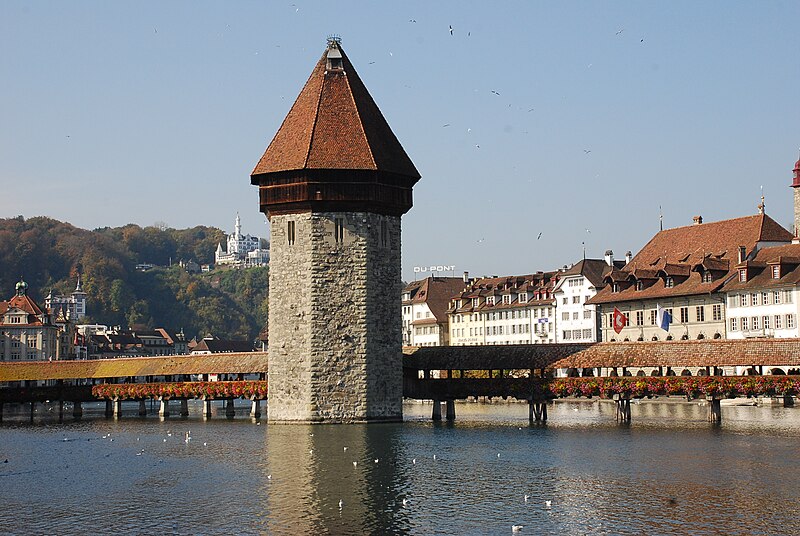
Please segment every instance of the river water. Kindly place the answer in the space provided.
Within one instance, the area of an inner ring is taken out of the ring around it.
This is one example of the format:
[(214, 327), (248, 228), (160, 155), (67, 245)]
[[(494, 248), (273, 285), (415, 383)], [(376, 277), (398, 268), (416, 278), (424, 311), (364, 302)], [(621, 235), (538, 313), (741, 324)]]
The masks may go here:
[(31, 425), (28, 410), (5, 411), (0, 431), (0, 534), (276, 534), (350, 534), (512, 535), (512, 525), (523, 525), (518, 534), (696, 534), (749, 535), (800, 534), (800, 471), (798, 467), (800, 410), (777, 407), (724, 407), (721, 427), (707, 423), (707, 408), (694, 403), (644, 403), (632, 405), (632, 425), (616, 425), (611, 403), (595, 401), (561, 401), (550, 407), (547, 426), (528, 426), (526, 404), (458, 404), (455, 424), (433, 424), (429, 419), (431, 405), (407, 404), (404, 424), (330, 426), (270, 425), (249, 419), (243, 406), (233, 421), (220, 417), (203, 422), (198, 404), (188, 418), (135, 417), (136, 405), (120, 420), (105, 420), (100, 405), (85, 412), (83, 421), (58, 424), (52, 408), (40, 407)]

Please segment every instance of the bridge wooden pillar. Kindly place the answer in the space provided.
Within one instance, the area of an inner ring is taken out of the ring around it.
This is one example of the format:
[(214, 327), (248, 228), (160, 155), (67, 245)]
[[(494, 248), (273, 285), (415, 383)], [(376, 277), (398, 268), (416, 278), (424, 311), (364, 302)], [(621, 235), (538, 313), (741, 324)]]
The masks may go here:
[(547, 412), (546, 401), (540, 400), (528, 399), (529, 409), (529, 422), (532, 423), (547, 422)]
[(709, 400), (709, 421), (713, 424), (721, 424), (722, 417), (721, 412), (721, 399), (716, 396)]
[(164, 418), (169, 417), (170, 414), (169, 409), (169, 399), (165, 398), (161, 398), (160, 402), (159, 417)]
[(784, 394), (783, 399), (783, 404), (785, 408), (794, 407), (794, 399), (792, 395), (790, 394)]
[(213, 414), (212, 401), (211, 399), (203, 399), (203, 409), (202, 413), (205, 420), (211, 419)]
[(446, 420), (450, 421), (454, 421), (456, 419), (455, 406), (455, 400), (446, 400)]
[(612, 397), (615, 402), (616, 409), (615, 416), (617, 422), (622, 423), (631, 423), (631, 418), (630, 399), (619, 396), (621, 395), (616, 394)]
[(105, 418), (109, 418), (113, 417), (113, 402), (110, 400), (106, 400), (105, 403)]
[(432, 409), (432, 421), (442, 421), (441, 408), (441, 401), (437, 399), (434, 399)]
[(64, 402), (63, 399), (59, 399), (58, 404), (58, 409), (59, 407), (58, 414), (58, 421), (59, 423), (63, 423), (64, 406)]
[(74, 401), (73, 404), (73, 419), (78, 420), (82, 417), (83, 413), (82, 406), (82, 402), (80, 401)]
[(113, 416), (116, 420), (117, 419), (121, 418), (122, 414), (122, 400), (118, 399), (114, 399), (112, 402), (112, 408)]
[(143, 417), (147, 416), (147, 412), (146, 403), (144, 399), (140, 399), (139, 402), (138, 416)]
[(35, 406), (35, 402), (31, 400), (30, 405), (30, 422), (33, 423), (34, 421)]
[(261, 415), (260, 399), (253, 397), (251, 405), (250, 417), (254, 419), (260, 419)]
[(0, 423), (4, 422), (3, 421), (3, 409), (4, 403), (2, 402), (0, 402)]
[(233, 419), (235, 415), (234, 402), (233, 398), (230, 398), (226, 399), (226, 417), (229, 419)]
[(180, 416), (183, 417), (188, 417), (189, 415), (188, 403), (188, 399), (183, 398), (185, 399), (181, 399), (180, 404)]

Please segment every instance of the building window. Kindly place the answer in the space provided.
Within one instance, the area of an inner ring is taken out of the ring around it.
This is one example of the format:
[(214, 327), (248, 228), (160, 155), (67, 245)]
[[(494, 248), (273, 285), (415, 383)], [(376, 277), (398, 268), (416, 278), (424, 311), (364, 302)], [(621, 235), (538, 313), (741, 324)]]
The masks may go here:
[(618, 293), (620, 290), (619, 284), (617, 283), (613, 283), (612, 288), (612, 292), (614, 293)]
[(576, 296), (578, 295), (574, 296), (573, 295), (572, 302), (574, 304), (579, 304), (580, 302), (580, 296)]
[(522, 303), (524, 303), (528, 301), (527, 293), (522, 293), (520, 294), (519, 295), (519, 301)]
[(715, 321), (720, 321), (721, 319), (721, 304), (714, 304), (712, 307), (712, 320)]
[(592, 315), (592, 311), (590, 310), (584, 310), (583, 313), (583, 318), (586, 319), (591, 319)]
[(740, 302), (739, 299), (739, 295), (737, 294), (730, 294), (728, 298), (728, 306), (731, 308), (738, 307)]
[(759, 294), (757, 293), (752, 293), (751, 296), (751, 305), (754, 306), (758, 306), (759, 304)]
[(762, 305), (768, 305), (769, 303), (769, 292), (765, 291), (763, 291), (761, 296), (762, 302), (761, 300)]
[(568, 321), (569, 319), (569, 312), (562, 312), (562, 320), (564, 321)]
[(670, 276), (668, 276), (665, 281), (665, 287), (668, 288), (673, 288), (674, 286), (674, 281), (672, 277)]
[(773, 279), (780, 279), (781, 276), (780, 271), (780, 265), (776, 265), (772, 267), (772, 275)]
[(696, 309), (696, 318), (697, 322), (703, 322), (705, 321), (704, 314), (704, 306), (697, 306)]
[(288, 245), (294, 245), (296, 240), (295, 231), (296, 230), (295, 225), (295, 221), (287, 221), (287, 239)]
[(563, 305), (567, 305), (568, 303), (568, 297), (563, 297), (562, 299), (562, 303)]
[(740, 295), (740, 302), (742, 307), (747, 307), (748, 305), (748, 296), (747, 294), (744, 294)]
[(334, 234), (336, 243), (342, 243), (344, 239), (344, 219), (340, 217), (336, 217), (334, 220), (335, 225)]
[(780, 304), (781, 302), (781, 291), (773, 291), (773, 303), (776, 304)]
[(790, 304), (793, 303), (793, 295), (792, 290), (784, 290), (783, 293), (784, 303)]
[(795, 327), (795, 315), (793, 314), (787, 314), (786, 317), (786, 328), (789, 329), (794, 329)]
[(730, 330), (733, 331), (737, 331), (737, 318), (730, 318)]
[(579, 339), (581, 338), (582, 330), (578, 329), (579, 330), (573, 330), (573, 339)]
[(712, 282), (712, 273), (707, 270), (703, 272), (702, 278), (702, 282), (707, 283)]
[(743, 268), (739, 270), (739, 281), (742, 282), (746, 282), (747, 280), (747, 270), (744, 268)]
[(28, 339), (27, 343), (29, 348), (34, 349), (38, 348), (37, 347), (37, 340), (35, 339)]
[(637, 311), (636, 314), (636, 325), (640, 326), (644, 324), (644, 312), (642, 311)]
[(576, 320), (576, 322), (579, 318), (579, 312), (575, 311), (572, 316), (573, 320)]
[(681, 307), (680, 310), (680, 322), (683, 323), (688, 323), (688, 307)]
[(762, 316), (762, 321), (763, 327), (765, 330), (769, 330), (770, 328), (770, 317), (768, 316), (764, 316), (763, 318)]
[(563, 330), (562, 335), (564, 340), (571, 340), (572, 332), (569, 330)]
[(752, 329), (754, 330), (758, 330), (759, 328), (759, 317), (752, 317)]
[(744, 331), (748, 330), (748, 318), (746, 317), (742, 317), (741, 320), (741, 329)]
[(583, 332), (583, 338), (586, 339), (591, 339), (592, 337), (592, 330), (590, 329), (584, 329)]
[(643, 282), (641, 281), (637, 281), (636, 284), (636, 290), (639, 291), (643, 290), (644, 286)]
[(782, 329), (782, 316), (780, 315), (775, 315), (774, 318), (774, 328), (777, 329)]
[(509, 295), (503, 295), (502, 300), (504, 304), (510, 304), (511, 302), (511, 296)]
[(657, 315), (657, 310), (651, 310), (649, 313), (650, 321), (650, 325), (656, 325)]

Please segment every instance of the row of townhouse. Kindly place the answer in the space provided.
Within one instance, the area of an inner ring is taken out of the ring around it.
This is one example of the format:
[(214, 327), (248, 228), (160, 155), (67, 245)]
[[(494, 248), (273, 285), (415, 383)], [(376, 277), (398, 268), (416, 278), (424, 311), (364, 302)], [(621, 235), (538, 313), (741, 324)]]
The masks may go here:
[(605, 259), (584, 259), (575, 265), (558, 270), (519, 276), (470, 278), (466, 271), (463, 278), (431, 277), (408, 284), (403, 292), (403, 344), (413, 346), (534, 344), (596, 341), (599, 333), (599, 320), (594, 307), (585, 304), (602, 286), (603, 276), (615, 267), (621, 267), (625, 262), (613, 260), (613, 253), (608, 251)]
[[(585, 259), (568, 268), (522, 276), (469, 279), (466, 271), (464, 278), (431, 278), (408, 285), (403, 295), (404, 345), (474, 345), (560, 343), (602, 341), (643, 341), (767, 337), (800, 337), (800, 241), (765, 213), (763, 198), (756, 215), (709, 223), (697, 215), (692, 225), (659, 231), (634, 257), (628, 252), (624, 262), (614, 261), (612, 252), (607, 250), (605, 259)], [(793, 170), (795, 229), (800, 229), (800, 159)], [(614, 310), (625, 316), (625, 324), (620, 331), (614, 330)], [(671, 322), (663, 328), (659, 323), (659, 308), (670, 314)], [(428, 298), (437, 304), (433, 307), (425, 306)]]

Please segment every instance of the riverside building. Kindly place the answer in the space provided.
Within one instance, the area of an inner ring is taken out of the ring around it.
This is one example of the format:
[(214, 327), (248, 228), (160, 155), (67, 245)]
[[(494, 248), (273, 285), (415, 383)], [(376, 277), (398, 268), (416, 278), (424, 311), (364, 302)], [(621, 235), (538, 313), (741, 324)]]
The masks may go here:
[[(598, 306), (601, 316), (601, 341), (645, 341), (723, 338), (726, 333), (724, 284), (738, 274), (737, 265), (753, 259), (762, 248), (788, 244), (793, 236), (765, 213), (763, 201), (756, 215), (709, 223), (704, 223), (701, 216), (695, 217), (693, 225), (659, 231), (623, 268), (610, 271), (604, 278), (605, 286), (587, 303)], [(613, 328), (613, 314), (615, 307), (626, 317), (626, 326), (617, 334)], [(668, 312), (673, 320), (665, 331), (657, 322), (659, 305)]]
[(555, 320), (556, 306), (553, 292), (559, 272), (538, 272), (531, 275), (482, 278), (473, 281), (461, 292), (452, 297), (448, 311), (451, 345), (485, 345), (554, 343), (556, 339)]
[(600, 339), (600, 324), (601, 316), (598, 312), (598, 306), (587, 302), (604, 286), (603, 278), (613, 270), (623, 267), (631, 258), (631, 252), (626, 253), (626, 261), (615, 261), (611, 250), (607, 250), (604, 259), (584, 259), (561, 272), (553, 293), (556, 306), (556, 343), (596, 342)]
[(402, 300), (403, 322), (403, 346), (446, 346), (450, 344), (450, 332), (447, 312), (450, 298), (464, 288), (467, 277), (462, 278), (432, 276), (408, 284), (403, 291)]

